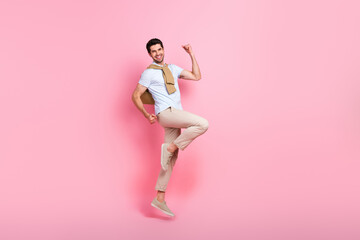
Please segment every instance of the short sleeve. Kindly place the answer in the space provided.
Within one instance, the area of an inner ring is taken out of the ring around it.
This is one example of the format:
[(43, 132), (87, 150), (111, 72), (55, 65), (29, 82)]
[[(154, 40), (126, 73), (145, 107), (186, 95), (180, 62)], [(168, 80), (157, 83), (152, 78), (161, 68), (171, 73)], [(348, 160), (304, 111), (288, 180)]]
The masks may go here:
[(183, 70), (184, 69), (180, 67), (173, 64), (172, 65), (175, 72), (175, 73), (173, 74), (179, 78), (181, 73)]
[(151, 82), (151, 78), (149, 72), (145, 70), (141, 75), (140, 79), (138, 83), (148, 88), (149, 87)]

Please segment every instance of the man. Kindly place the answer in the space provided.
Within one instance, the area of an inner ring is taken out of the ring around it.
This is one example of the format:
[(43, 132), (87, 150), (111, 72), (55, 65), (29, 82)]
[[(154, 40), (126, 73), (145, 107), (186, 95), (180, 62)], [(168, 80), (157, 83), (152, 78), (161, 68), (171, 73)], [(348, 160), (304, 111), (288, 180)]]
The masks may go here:
[[(163, 44), (159, 39), (155, 38), (148, 41), (146, 47), (149, 55), (153, 60), (152, 64), (143, 72), (131, 98), (136, 106), (148, 120), (152, 125), (157, 120), (165, 131), (164, 143), (161, 147), (161, 168), (155, 188), (157, 195), (152, 202), (151, 205), (168, 215), (175, 216), (165, 203), (165, 191), (178, 155), (179, 149), (184, 150), (193, 140), (207, 131), (209, 122), (205, 119), (189, 112), (183, 111), (181, 103), (180, 92), (178, 84), (178, 78), (197, 81), (201, 79), (201, 75), (199, 67), (191, 47), (189, 44), (182, 46), (191, 57), (192, 65), (192, 71), (188, 71), (172, 64), (167, 65), (164, 61), (164, 49)], [(150, 93), (155, 103), (155, 114), (148, 113), (145, 109), (141, 97)], [(181, 134), (181, 128), (185, 129)]]

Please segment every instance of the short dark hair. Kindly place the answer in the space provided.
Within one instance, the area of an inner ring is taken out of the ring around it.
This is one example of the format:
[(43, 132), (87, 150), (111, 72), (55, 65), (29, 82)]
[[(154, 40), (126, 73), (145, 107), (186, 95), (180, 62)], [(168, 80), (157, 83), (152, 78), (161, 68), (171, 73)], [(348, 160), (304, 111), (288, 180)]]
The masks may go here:
[(149, 54), (150, 52), (150, 47), (157, 44), (160, 44), (163, 49), (163, 45), (162, 41), (156, 38), (152, 38), (154, 39), (149, 40), (147, 44), (146, 43), (146, 48), (148, 52)]

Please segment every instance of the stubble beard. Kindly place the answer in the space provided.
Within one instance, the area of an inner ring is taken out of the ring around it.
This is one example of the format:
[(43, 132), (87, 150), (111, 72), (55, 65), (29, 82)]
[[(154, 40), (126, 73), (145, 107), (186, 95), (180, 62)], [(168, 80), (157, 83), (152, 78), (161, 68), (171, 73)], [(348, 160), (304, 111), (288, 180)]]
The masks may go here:
[(158, 60), (154, 57), (153, 60), (156, 62), (154, 63), (160, 64), (162, 61), (163, 63), (164, 57), (163, 55), (160, 61)]

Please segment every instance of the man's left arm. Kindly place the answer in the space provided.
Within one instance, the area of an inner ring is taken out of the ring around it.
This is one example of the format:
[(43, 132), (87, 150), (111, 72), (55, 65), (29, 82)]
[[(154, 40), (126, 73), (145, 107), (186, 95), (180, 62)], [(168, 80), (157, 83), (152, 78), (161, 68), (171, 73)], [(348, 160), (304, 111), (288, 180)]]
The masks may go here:
[(182, 46), (189, 55), (190, 55), (192, 63), (192, 71), (184, 70), (181, 72), (179, 77), (182, 79), (188, 80), (192, 80), (197, 81), (201, 79), (201, 75), (198, 63), (197, 62), (194, 54), (190, 45), (191, 44), (187, 44)]

